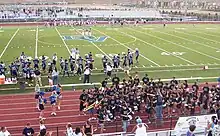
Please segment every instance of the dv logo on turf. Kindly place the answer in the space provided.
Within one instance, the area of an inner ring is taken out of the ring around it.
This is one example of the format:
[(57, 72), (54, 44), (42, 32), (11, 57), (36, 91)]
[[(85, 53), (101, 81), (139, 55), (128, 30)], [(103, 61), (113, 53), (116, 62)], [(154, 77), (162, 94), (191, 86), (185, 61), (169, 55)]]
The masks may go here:
[(61, 37), (65, 40), (85, 40), (89, 42), (103, 42), (109, 37), (105, 36), (101, 36), (97, 38), (98, 37), (92, 36), (84, 36), (78, 35), (80, 36), (63, 36)]

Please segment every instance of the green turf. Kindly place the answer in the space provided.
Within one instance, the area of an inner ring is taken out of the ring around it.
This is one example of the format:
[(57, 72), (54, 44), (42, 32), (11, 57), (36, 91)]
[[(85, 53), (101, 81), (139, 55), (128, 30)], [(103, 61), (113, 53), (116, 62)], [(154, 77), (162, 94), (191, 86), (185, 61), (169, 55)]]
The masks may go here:
[[(3, 28), (0, 32), (1, 43), (0, 48), (0, 52), (2, 56), (0, 59), (8, 64), (17, 57), (18, 57), (23, 50), (27, 55), (32, 57), (45, 55), (51, 58), (54, 53), (58, 53), (58, 58), (62, 57), (67, 58), (69, 55), (69, 50), (78, 47), (82, 56), (91, 51), (95, 59), (93, 75), (91, 79), (94, 82), (99, 82), (105, 77), (101, 70), (102, 68), (100, 54), (107, 55), (111, 59), (112, 54), (116, 54), (126, 52), (128, 48), (133, 49), (138, 48), (141, 54), (139, 63), (134, 65), (133, 72), (138, 71), (141, 73), (148, 73), (151, 77), (158, 78), (171, 78), (172, 76), (181, 77), (214, 77), (219, 76), (220, 56), (220, 25), (195, 25), (197, 26), (178, 24), (174, 25), (169, 25), (165, 28), (160, 25), (146, 25), (134, 27), (134, 26), (115, 27), (107, 26), (96, 26), (92, 27), (92, 32), (95, 37), (105, 36), (109, 37), (103, 42), (91, 42), (84, 40), (64, 40), (58, 35), (65, 36), (74, 36), (81, 35), (81, 30), (85, 27), (60, 27), (54, 28), (38, 27), (20, 27), (16, 35), (12, 39), (12, 37), (18, 28)], [(62, 84), (75, 83), (81, 83), (77, 77), (64, 78), (60, 77), (60, 81)], [(208, 65), (212, 69), (205, 71), (201, 70), (204, 65)], [(45, 85), (47, 85), (47, 79), (46, 76), (43, 80)], [(15, 86), (10, 86), (2, 85), (0, 88), (13, 87)], [(118, 73), (119, 77), (124, 77), (124, 73)], [(36, 43), (36, 38), (38, 39)]]

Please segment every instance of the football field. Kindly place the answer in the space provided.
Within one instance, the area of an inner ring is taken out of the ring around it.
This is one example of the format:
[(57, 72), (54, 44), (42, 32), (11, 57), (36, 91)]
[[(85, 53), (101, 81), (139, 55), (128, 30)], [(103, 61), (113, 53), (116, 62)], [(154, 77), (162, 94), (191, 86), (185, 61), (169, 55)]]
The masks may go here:
[[(103, 55), (106, 55), (108, 59), (111, 59), (114, 54), (121, 54), (129, 49), (133, 51), (138, 48), (140, 52), (139, 63), (134, 60), (134, 66), (132, 69), (133, 72), (138, 71), (141, 73), (148, 73), (154, 77), (169, 78), (173, 76), (180, 77), (192, 77), (199, 76), (204, 77), (219, 76), (220, 71), (220, 25), (213, 25), (209, 24), (203, 25), (196, 24), (195, 26), (191, 25), (176, 24), (174, 25), (167, 25), (165, 28), (161, 25), (122, 26), (95, 26), (91, 27), (92, 33), (92, 37), (83, 37), (82, 34), (83, 29), (87, 29), (90, 27), (53, 27), (49, 28), (41, 26), (39, 27), (5, 27), (0, 30), (0, 37), (1, 41), (0, 50), (0, 59), (7, 64), (11, 63), (17, 57), (23, 52), (32, 59), (36, 57), (47, 56), (50, 60), (53, 54), (57, 53), (58, 57), (68, 58), (70, 56), (72, 48), (78, 48), (82, 57), (90, 52), (92, 52), (94, 60), (94, 76), (97, 75), (103, 76), (101, 59)], [(210, 68), (206, 71), (202, 70), (203, 65)]]

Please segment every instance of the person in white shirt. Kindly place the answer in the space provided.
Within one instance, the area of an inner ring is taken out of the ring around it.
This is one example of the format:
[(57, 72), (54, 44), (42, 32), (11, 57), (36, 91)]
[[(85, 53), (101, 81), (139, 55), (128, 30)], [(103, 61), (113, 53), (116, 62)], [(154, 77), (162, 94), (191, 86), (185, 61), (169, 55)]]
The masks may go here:
[(76, 54), (76, 50), (77, 49), (73, 48), (71, 50), (71, 55), (75, 60)]
[(220, 136), (220, 121), (217, 121), (216, 126), (215, 124), (212, 130), (212, 136)]
[(84, 82), (82, 83), (89, 83), (90, 80), (91, 70), (87, 65), (84, 71)]
[(78, 126), (75, 130), (75, 133), (74, 131), (73, 136), (82, 136), (82, 135), (81, 131), (79, 127)]
[(80, 52), (78, 48), (76, 48), (76, 54), (74, 59), (77, 60), (79, 58), (80, 54)]
[(8, 132), (6, 127), (1, 127), (0, 134), (0, 136), (10, 136), (12, 135)]
[(54, 66), (55, 64), (56, 66), (56, 63), (58, 59), (57, 54), (55, 52), (52, 58)]
[(147, 136), (147, 132), (146, 132), (148, 128), (148, 126), (144, 123), (142, 123), (142, 121), (140, 117), (139, 116), (136, 120), (137, 124), (136, 127), (135, 125), (132, 131), (132, 133), (135, 133), (135, 136)]
[(40, 134), (39, 132), (38, 136), (51, 136), (52, 134), (52, 132), (47, 132), (46, 127), (44, 123), (44, 119), (41, 119), (40, 122)]
[(66, 136), (73, 136), (74, 133), (72, 128), (72, 124), (70, 123), (68, 123), (66, 127)]
[(113, 68), (112, 67), (110, 62), (109, 62), (106, 67), (106, 68), (108, 79), (111, 79), (111, 76)]

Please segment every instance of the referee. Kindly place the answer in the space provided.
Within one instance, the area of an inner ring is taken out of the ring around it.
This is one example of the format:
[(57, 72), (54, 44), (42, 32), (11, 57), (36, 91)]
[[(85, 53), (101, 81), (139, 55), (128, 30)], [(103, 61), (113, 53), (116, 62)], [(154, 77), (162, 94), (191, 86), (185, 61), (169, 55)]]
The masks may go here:
[(84, 71), (84, 79), (83, 83), (89, 83), (90, 80), (91, 70), (87, 65)]

